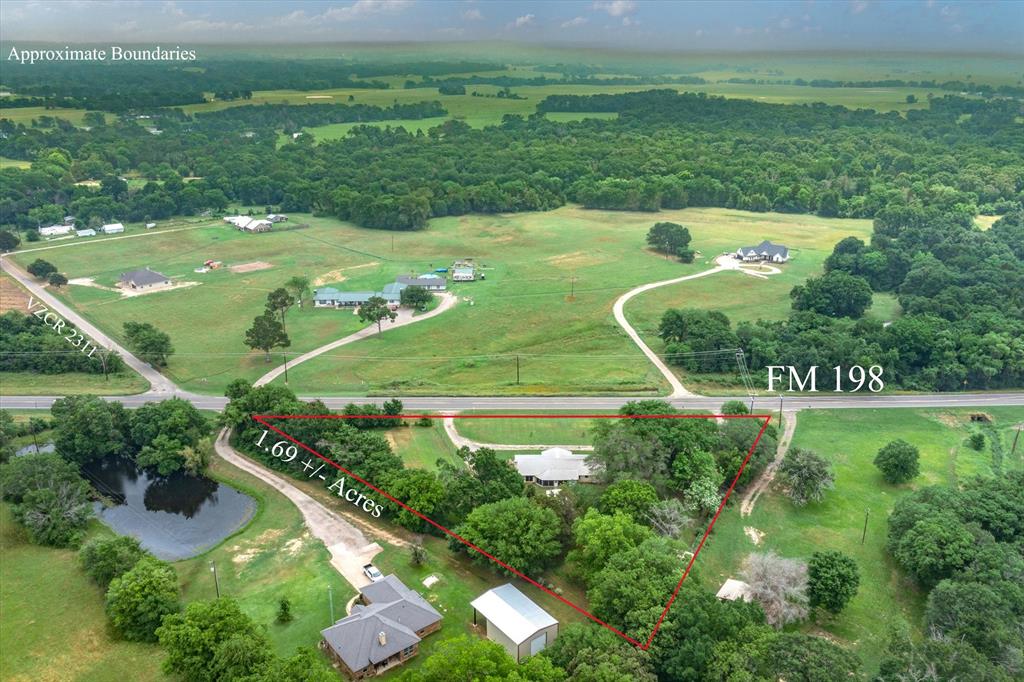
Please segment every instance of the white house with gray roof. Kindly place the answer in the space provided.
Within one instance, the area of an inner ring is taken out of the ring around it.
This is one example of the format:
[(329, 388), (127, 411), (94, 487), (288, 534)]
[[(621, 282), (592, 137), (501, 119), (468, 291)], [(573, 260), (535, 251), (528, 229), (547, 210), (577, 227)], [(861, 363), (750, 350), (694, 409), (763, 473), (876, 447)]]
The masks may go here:
[(776, 263), (783, 263), (789, 260), (789, 251), (786, 246), (775, 244), (766, 240), (755, 246), (741, 247), (736, 251), (736, 257), (746, 262), (763, 261), (768, 261)]
[(474, 610), (474, 624), (478, 624), (478, 615), (484, 618), (487, 638), (498, 643), (518, 662), (538, 653), (554, 641), (558, 633), (558, 621), (511, 584), (506, 584), (487, 591), (471, 603)]
[(595, 483), (597, 471), (593, 465), (589, 463), (587, 455), (575, 454), (564, 448), (555, 447), (544, 450), (541, 454), (522, 454), (514, 456), (514, 465), (526, 482), (532, 482), (544, 488), (555, 488), (568, 482)]
[(360, 603), (354, 605), (350, 614), (322, 632), (322, 646), (348, 677), (356, 680), (374, 676), (400, 665), (418, 653), (418, 646), (423, 637), (440, 629), (442, 617), (421, 595), (407, 587), (394, 575), (389, 575), (381, 580), (361, 588)]

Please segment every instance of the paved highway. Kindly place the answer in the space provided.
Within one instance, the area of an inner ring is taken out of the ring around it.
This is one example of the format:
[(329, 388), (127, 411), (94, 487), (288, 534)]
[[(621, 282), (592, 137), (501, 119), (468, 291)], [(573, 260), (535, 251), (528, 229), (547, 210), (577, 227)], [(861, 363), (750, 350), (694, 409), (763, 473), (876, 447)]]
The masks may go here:
[[(784, 410), (826, 409), (979, 407), (1008, 406), (1024, 406), (1024, 392), (1018, 393), (972, 393), (897, 395), (832, 395), (783, 397), (782, 404)], [(496, 411), (615, 410), (636, 397), (559, 396), (551, 397), (401, 397), (406, 412), (482, 410)], [(111, 396), (106, 399), (120, 402), (129, 407), (137, 407), (147, 402), (174, 396), (189, 400), (199, 409), (220, 410), (227, 404), (227, 398), (201, 395), (182, 391), (167, 393), (147, 393), (125, 396)], [(725, 401), (743, 399), (735, 396), (725, 397), (692, 396), (687, 398), (664, 399), (678, 409), (717, 411)], [(59, 396), (0, 396), (0, 409), (47, 409)], [(320, 397), (328, 407), (339, 408), (349, 403), (379, 403), (387, 397), (353, 397)], [(754, 413), (768, 414), (777, 412), (781, 402), (777, 396), (754, 398)], [(304, 396), (303, 400), (312, 400), (316, 396)]]

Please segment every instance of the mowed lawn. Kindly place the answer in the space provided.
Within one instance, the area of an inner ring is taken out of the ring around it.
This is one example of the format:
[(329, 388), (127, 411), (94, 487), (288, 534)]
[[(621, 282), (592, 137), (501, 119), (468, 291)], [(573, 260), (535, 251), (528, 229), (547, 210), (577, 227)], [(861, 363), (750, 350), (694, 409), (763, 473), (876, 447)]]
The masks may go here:
[[(664, 381), (613, 320), (610, 309), (617, 296), (640, 284), (698, 272), (709, 266), (702, 261), (687, 266), (645, 250), (644, 236), (654, 221), (673, 220), (689, 226), (705, 260), (722, 251), (769, 236), (801, 250), (787, 285), (723, 272), (705, 300), (708, 307), (728, 306), (735, 294), (724, 282), (729, 277), (764, 299), (763, 306), (788, 306), (788, 291), (802, 272), (801, 258), (813, 271), (816, 252), (827, 253), (833, 243), (852, 232), (867, 235), (869, 222), (709, 209), (690, 209), (652, 214), (586, 210), (570, 205), (551, 212), (441, 218), (421, 232), (391, 232), (361, 228), (329, 218), (292, 216), (311, 227), (256, 235), (242, 234), (214, 220), (209, 226), (130, 239), (98, 241), (14, 256), (23, 265), (42, 256), (73, 278), (90, 276), (100, 285), (112, 286), (123, 271), (149, 266), (178, 280), (199, 285), (126, 298), (115, 292), (79, 285), (67, 286), (61, 296), (113, 336), (123, 338), (122, 324), (132, 320), (150, 322), (170, 334), (175, 348), (167, 372), (182, 388), (216, 395), (235, 377), (254, 380), (282, 360), (278, 351), (272, 364), (243, 344), (245, 331), (264, 307), (267, 293), (295, 275), (356, 290), (377, 289), (401, 274), (426, 272), (465, 256), (475, 258), (487, 280), (452, 285), (460, 303), (443, 315), (337, 349), (289, 370), (290, 385), (299, 392), (326, 395), (380, 394), (497, 394), (618, 393), (650, 395), (665, 391)], [(350, 310), (292, 310), (287, 317), (291, 357), (334, 340), (362, 327)], [(631, 303), (630, 310), (648, 311), (639, 328), (649, 333), (667, 303), (646, 302), (653, 292)], [(192, 272), (207, 259), (222, 260), (226, 266), (263, 262), (272, 267), (239, 274), (224, 268), (203, 274)], [(711, 280), (698, 280), (679, 287), (712, 285)]]
[[(822, 616), (801, 626), (807, 632), (824, 633), (856, 651), (864, 661), (868, 673), (875, 671), (888, 639), (889, 626), (903, 622), (920, 631), (925, 595), (897, 568), (886, 550), (887, 518), (896, 501), (914, 490), (932, 484), (953, 484), (975, 474), (991, 475), (991, 455), (988, 448), (979, 453), (966, 447), (963, 442), (975, 428), (968, 418), (973, 412), (989, 413), (1002, 433), (1006, 452), (1010, 450), (1012, 425), (1024, 420), (1024, 410), (1015, 408), (923, 410), (913, 409), (806, 411), (799, 413), (793, 446), (812, 449), (832, 462), (836, 484), (821, 503), (812, 503), (803, 508), (796, 507), (774, 486), (762, 496), (749, 517), (740, 518), (738, 499), (723, 513), (696, 565), (698, 578), (707, 588), (717, 590), (726, 578), (738, 576), (743, 559), (751, 552), (772, 550), (783, 556), (805, 560), (815, 551), (836, 549), (856, 559), (861, 573), (860, 591), (844, 612), (834, 617)], [(899, 437), (919, 447), (922, 475), (909, 484), (895, 487), (884, 482), (872, 461), (880, 448)], [(758, 546), (745, 533), (745, 527), (764, 534)], [(861, 543), (866, 511), (868, 515), (867, 538)]]
[[(596, 420), (577, 415), (596, 414), (600, 411), (578, 412), (545, 412), (543, 417), (531, 418), (523, 416), (537, 413), (508, 411), (506, 418), (473, 417), (481, 412), (468, 411), (461, 414), (472, 418), (456, 418), (454, 423), (458, 433), (464, 437), (480, 442), (502, 444), (538, 444), (557, 445), (580, 444), (587, 445), (592, 443), (592, 428)], [(548, 414), (558, 414), (566, 416), (554, 418)], [(485, 414), (495, 414), (492, 410)]]
[[(69, 680), (97, 682), (121, 682), (125, 680), (164, 680), (160, 667), (163, 655), (158, 646), (121, 641), (109, 632), (104, 608), (104, 594), (79, 568), (76, 551), (43, 547), (29, 543), (22, 529), (13, 521), (8, 504), (0, 504), (0, 555), (3, 561), (0, 576), (0, 679), (11, 682), (53, 682)], [(111, 531), (95, 520), (90, 526), (89, 536), (110, 535)]]

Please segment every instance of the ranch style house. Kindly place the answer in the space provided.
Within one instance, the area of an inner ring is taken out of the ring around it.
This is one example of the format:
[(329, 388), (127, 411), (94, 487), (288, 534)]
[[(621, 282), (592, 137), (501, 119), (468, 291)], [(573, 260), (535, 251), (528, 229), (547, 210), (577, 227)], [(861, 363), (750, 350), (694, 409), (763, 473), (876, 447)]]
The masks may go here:
[(756, 246), (740, 247), (735, 254), (737, 258), (746, 262), (769, 261), (775, 263), (783, 263), (789, 260), (789, 250), (786, 246), (774, 244), (767, 239)]

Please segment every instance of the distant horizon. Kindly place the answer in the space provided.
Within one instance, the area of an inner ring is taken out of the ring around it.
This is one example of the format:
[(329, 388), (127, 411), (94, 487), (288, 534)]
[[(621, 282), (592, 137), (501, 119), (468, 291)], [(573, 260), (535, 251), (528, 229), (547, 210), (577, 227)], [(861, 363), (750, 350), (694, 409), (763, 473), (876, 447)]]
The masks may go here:
[[(226, 0), (170, 0), (144, 3), (114, 0), (5, 0), (0, 6), (4, 43), (30, 42), (80, 44), (168, 42), (255, 48), (271, 45), (493, 44), (677, 54), (784, 53), (1024, 54), (1024, 3), (996, 0), (849, 0), (819, 3), (803, 0), (654, 2), (650, 0), (586, 0), (490, 2), (467, 0), (294, 0), (275, 2), (237, 2)], [(92, 36), (89, 42), (78, 41), (82, 34)]]
[[(494, 43), (527, 49), (540, 49), (608, 52), (621, 55), (724, 55), (770, 56), (774, 55), (809, 56), (821, 55), (862, 57), (905, 56), (1024, 57), (1024, 46), (1017, 50), (954, 50), (934, 48), (872, 50), (812, 48), (788, 49), (741, 49), (710, 49), (621, 47), (597, 44), (517, 41), (513, 39), (487, 40), (458, 39), (448, 40), (425, 40), (407, 39), (387, 41), (379, 40), (327, 40), (268, 41), (268, 45), (275, 47), (344, 47), (433, 46), (441, 48), (451, 46), (493, 45)], [(238, 43), (198, 41), (150, 40), (68, 40), (16, 39), (0, 38), (0, 46), (10, 46), (15, 44), (57, 46), (103, 46), (111, 44), (134, 46), (143, 46), (163, 43), (164, 48), (175, 42), (182, 46), (236, 50), (250, 49), (255, 51), (264, 47)], [(498, 56), (492, 61), (503, 61)]]

